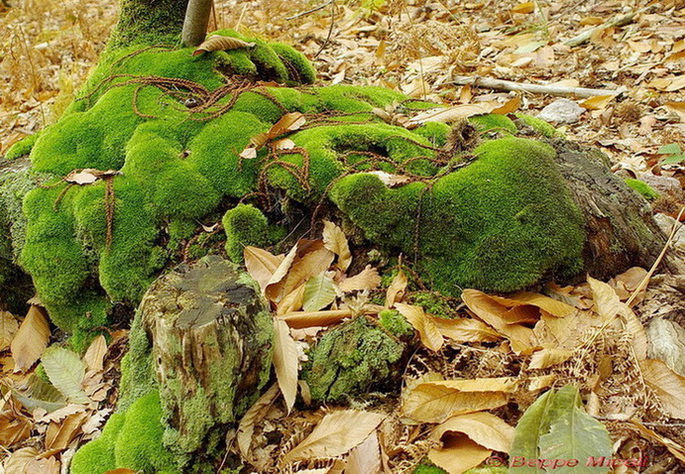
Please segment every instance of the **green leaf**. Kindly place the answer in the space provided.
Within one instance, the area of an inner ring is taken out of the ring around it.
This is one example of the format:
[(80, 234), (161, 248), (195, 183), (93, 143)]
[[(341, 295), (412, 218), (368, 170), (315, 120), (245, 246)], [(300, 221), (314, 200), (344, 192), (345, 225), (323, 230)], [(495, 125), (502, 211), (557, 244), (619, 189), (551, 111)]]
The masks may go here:
[(672, 154), (666, 158), (661, 161), (661, 164), (676, 164), (685, 161), (685, 154)]
[[(518, 459), (536, 460), (540, 458), (538, 449), (541, 436), (548, 433), (550, 425), (549, 411), (555, 396), (554, 390), (549, 390), (535, 401), (523, 414), (516, 427), (515, 436), (511, 453), (510, 454), (510, 461), (515, 466), (514, 461)], [(521, 467), (511, 467), (510, 472), (518, 474), (536, 474), (543, 471), (534, 466), (519, 466)]]
[(661, 146), (657, 152), (659, 154), (681, 154), (683, 153), (680, 147), (677, 143), (673, 143)]
[(550, 466), (548, 471), (557, 474), (607, 473), (610, 467), (603, 467), (598, 463), (595, 468), (591, 463), (599, 461), (603, 458), (609, 461), (613, 452), (612, 443), (608, 433), (604, 425), (585, 412), (582, 406), (577, 388), (570, 386), (566, 386), (557, 392), (548, 413), (548, 417), (552, 422), (548, 433), (541, 436), (539, 444), (540, 452), (539, 458), (550, 460), (577, 460), (577, 466), (568, 464), (554, 468)]
[(52, 385), (42, 379), (34, 373), (21, 385), (12, 389), (13, 395), (23, 406), (29, 410), (37, 408), (43, 408), (49, 413), (65, 406), (66, 406), (66, 401), (60, 392)]
[(306, 311), (317, 311), (331, 304), (336, 299), (336, 294), (332, 279), (326, 276), (325, 272), (308, 280), (305, 286), (303, 309)]
[(43, 352), (42, 361), (46, 373), (51, 383), (72, 403), (87, 404), (90, 400), (81, 387), (81, 384), (85, 375), (86, 368), (85, 364), (76, 353), (64, 348), (58, 347), (52, 347)]

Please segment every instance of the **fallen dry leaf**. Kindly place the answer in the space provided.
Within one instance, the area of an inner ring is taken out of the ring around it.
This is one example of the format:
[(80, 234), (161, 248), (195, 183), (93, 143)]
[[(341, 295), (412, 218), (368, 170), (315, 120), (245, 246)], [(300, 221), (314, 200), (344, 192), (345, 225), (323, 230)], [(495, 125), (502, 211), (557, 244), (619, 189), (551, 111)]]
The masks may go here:
[(19, 325), (15, 317), (10, 313), (6, 311), (0, 311), (0, 351), (2, 351), (11, 344), (12, 341), (17, 332)]
[(344, 272), (349, 268), (352, 258), (347, 239), (342, 230), (335, 224), (329, 221), (324, 221), (323, 239), (325, 247), (337, 256), (336, 266)]
[(507, 403), (509, 398), (507, 394), (513, 392), (517, 386), (516, 380), (511, 378), (503, 377), (501, 378), (463, 379), (453, 380), (437, 380), (421, 382), (409, 385), (402, 395), (402, 411), (405, 416), (417, 422), (424, 423), (441, 423), (453, 416), (496, 408)]
[(280, 392), (281, 391), (277, 383), (271, 386), (248, 410), (242, 418), (239, 424), (237, 434), (237, 441), (240, 452), (245, 460), (250, 460), (250, 448), (256, 423), (264, 417)]
[(107, 351), (107, 345), (105, 337), (103, 335), (99, 335), (91, 343), (83, 357), (83, 360), (86, 364), (88, 370), (101, 371), (103, 370), (103, 363), (105, 355)]
[(369, 436), (386, 417), (382, 414), (364, 411), (352, 410), (341, 410), (328, 413), (305, 439), (282, 458), (282, 465), (302, 460), (308, 460), (320, 458), (331, 458), (345, 454), (366, 440)]
[(642, 371), (645, 382), (655, 393), (665, 411), (673, 418), (685, 419), (685, 406), (682, 401), (685, 399), (685, 377), (676, 373), (671, 369), (662, 361), (654, 359), (648, 359), (640, 361), (640, 367)]
[(395, 303), (402, 300), (406, 292), (408, 280), (404, 272), (400, 269), (393, 279), (386, 292), (385, 304), (384, 304), (386, 308), (390, 308), (394, 307)]
[(265, 250), (251, 246), (244, 247), (244, 257), (246, 268), (251, 277), (257, 282), (262, 290), (264, 290), (276, 271), (284, 260), (284, 255), (275, 256)]
[(377, 435), (375, 431), (368, 436), (366, 440), (350, 451), (345, 469), (345, 474), (378, 474), (381, 470), (381, 453)]
[(273, 363), (279, 386), (286, 402), (286, 406), (289, 413), (293, 406), (297, 395), (299, 363), (299, 353), (297, 345), (290, 334), (289, 326), (283, 320), (274, 319)]
[(40, 358), (48, 343), (50, 335), (50, 329), (43, 308), (32, 305), (29, 309), (27, 315), (18, 330), (11, 344), (11, 350), (13, 358), (15, 362), (15, 372), (23, 372), (31, 368), (36, 361)]
[(546, 348), (536, 351), (532, 354), (529, 366), (529, 369), (544, 369), (564, 362), (570, 358), (573, 354), (573, 352), (569, 350), (558, 348)]
[(346, 293), (357, 291), (371, 290), (376, 288), (380, 285), (381, 281), (380, 275), (379, 275), (377, 270), (369, 265), (367, 265), (364, 270), (354, 276), (344, 279), (338, 283), (338, 287), (341, 292)]
[(395, 307), (411, 324), (418, 332), (423, 345), (435, 352), (440, 350), (444, 342), (442, 335), (433, 321), (424, 311), (421, 307), (409, 305), (401, 303), (396, 303)]
[(213, 35), (200, 44), (193, 53), (194, 56), (202, 54), (206, 52), (221, 51), (245, 48), (250, 48), (255, 46), (255, 43), (251, 43), (232, 37), (227, 36)]

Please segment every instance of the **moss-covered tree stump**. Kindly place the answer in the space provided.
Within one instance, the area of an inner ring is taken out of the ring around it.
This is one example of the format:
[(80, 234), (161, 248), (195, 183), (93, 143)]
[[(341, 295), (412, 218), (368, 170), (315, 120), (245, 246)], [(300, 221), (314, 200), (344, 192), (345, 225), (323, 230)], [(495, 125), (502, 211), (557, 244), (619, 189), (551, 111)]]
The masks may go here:
[(74, 473), (96, 472), (87, 469), (89, 465), (136, 469), (147, 471), (197, 471), (203, 459), (222, 443), (225, 425), (236, 421), (257, 398), (270, 375), (272, 355), (272, 318), (255, 282), (234, 264), (216, 256), (208, 256), (192, 265), (182, 264), (156, 281), (147, 292), (139, 309), (131, 336), (131, 348), (123, 364), (120, 411), (108, 424), (101, 438), (80, 451), (74, 462)]

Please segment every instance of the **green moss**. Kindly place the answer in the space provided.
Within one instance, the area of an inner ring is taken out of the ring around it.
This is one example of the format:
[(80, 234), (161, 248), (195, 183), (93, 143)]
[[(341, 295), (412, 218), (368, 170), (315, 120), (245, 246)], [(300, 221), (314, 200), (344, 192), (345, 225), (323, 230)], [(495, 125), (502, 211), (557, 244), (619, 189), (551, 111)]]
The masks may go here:
[(413, 327), (402, 314), (395, 310), (385, 309), (379, 313), (379, 319), (381, 326), (394, 336), (402, 340), (410, 340), (414, 338), (415, 332)]
[(119, 391), (119, 399), (117, 407), (120, 412), (124, 412), (137, 400), (158, 390), (151, 350), (151, 344), (142, 322), (139, 312), (135, 316), (129, 335), (129, 347), (128, 351), (121, 361), (121, 379)]
[(70, 470), (71, 474), (101, 474), (117, 468), (114, 451), (116, 440), (125, 422), (126, 418), (125, 414), (121, 413), (114, 413), (108, 420), (102, 432), (99, 437), (78, 449), (73, 458), (71, 463)]
[(412, 474), (447, 474), (446, 471), (432, 464), (423, 463), (416, 467)]
[(659, 198), (660, 194), (656, 191), (648, 184), (643, 181), (636, 179), (625, 179), (625, 183), (631, 188), (638, 193), (647, 200), (652, 201)]
[(265, 247), (268, 242), (268, 222), (266, 216), (258, 209), (251, 205), (239, 204), (224, 215), (222, 222), (227, 236), (226, 245), (226, 251), (230, 259), (235, 262), (239, 263), (243, 263), (243, 250), (245, 246)]
[(378, 390), (393, 388), (396, 384), (401, 373), (401, 360), (406, 347), (362, 315), (351, 321), (343, 324), (325, 334), (308, 354), (309, 360), (303, 369), (302, 378), (308, 383), (313, 400), (320, 402), (342, 402), (366, 393), (372, 388)]
[[(456, 295), (462, 287), (473, 287), (493, 291), (512, 291), (533, 284), (545, 275), (555, 273), (567, 275), (579, 272), (582, 268), (581, 254), (584, 241), (583, 219), (552, 162), (554, 152), (551, 147), (534, 141), (514, 138), (503, 138), (484, 143), (474, 151), (479, 158), (471, 165), (437, 180), (430, 190), (420, 181), (393, 190), (386, 188), (376, 176), (362, 173), (342, 178), (331, 191), (330, 197), (353, 222), (364, 230), (370, 240), (383, 243), (412, 255), (418, 247), (420, 257), (419, 264), (432, 279), (436, 289)], [(416, 221), (420, 205), (421, 222), (417, 233)]]
[(541, 135), (546, 138), (563, 138), (564, 134), (546, 121), (530, 115), (521, 113), (516, 113), (515, 116), (525, 124), (530, 127)]
[(478, 115), (469, 118), (469, 122), (475, 125), (479, 132), (483, 133), (496, 132), (503, 132), (509, 134), (517, 134), (518, 129), (514, 122), (510, 118), (505, 115), (499, 114), (487, 114), (483, 115)]
[(454, 310), (451, 308), (446, 299), (439, 294), (434, 292), (427, 292), (421, 291), (412, 294), (412, 304), (422, 307), (426, 313), (443, 318), (452, 318), (454, 315)]
[(6, 155), (6, 159), (11, 160), (30, 154), (31, 151), (36, 141), (40, 134), (40, 132), (25, 137), (19, 141), (13, 144), (7, 151)]
[(167, 470), (181, 472), (175, 469), (176, 465), (173, 455), (166, 449), (162, 443), (164, 428), (161, 422), (162, 410), (158, 392), (153, 392), (135, 401), (126, 412), (125, 422), (119, 432), (114, 447), (114, 454), (116, 467), (127, 468), (148, 473), (153, 473)]

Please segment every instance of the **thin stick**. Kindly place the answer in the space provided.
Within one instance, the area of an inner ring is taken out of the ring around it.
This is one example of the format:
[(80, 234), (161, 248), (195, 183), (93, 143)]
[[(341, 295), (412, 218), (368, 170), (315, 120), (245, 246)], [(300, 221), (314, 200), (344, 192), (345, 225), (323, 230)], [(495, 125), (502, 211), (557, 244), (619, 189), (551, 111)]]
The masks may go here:
[(511, 81), (478, 76), (458, 76), (452, 81), (456, 85), (471, 85), (475, 87), (480, 87), (488, 89), (508, 91), (514, 91), (555, 95), (562, 96), (588, 97), (621, 94), (624, 90), (601, 89), (597, 89), (540, 84), (522, 83)]
[(285, 18), (285, 20), (292, 20), (313, 13), (322, 9), (331, 4), (335, 0), (328, 0), (328, 1), (314, 8), (304, 12), (299, 13), (295, 15)]
[(318, 58), (318, 57), (324, 50), (327, 47), (332, 35), (335, 24), (336, 8), (335, 0), (330, 1), (331, 7), (331, 21), (327, 36), (324, 42), (319, 50), (314, 57), (314, 59)]
[(617, 16), (602, 24), (585, 31), (574, 37), (564, 43), (566, 46), (573, 47), (578, 46), (586, 42), (597, 32), (609, 28), (617, 26), (624, 26), (632, 22), (637, 15), (650, 9), (656, 4), (654, 4), (626, 14)]

